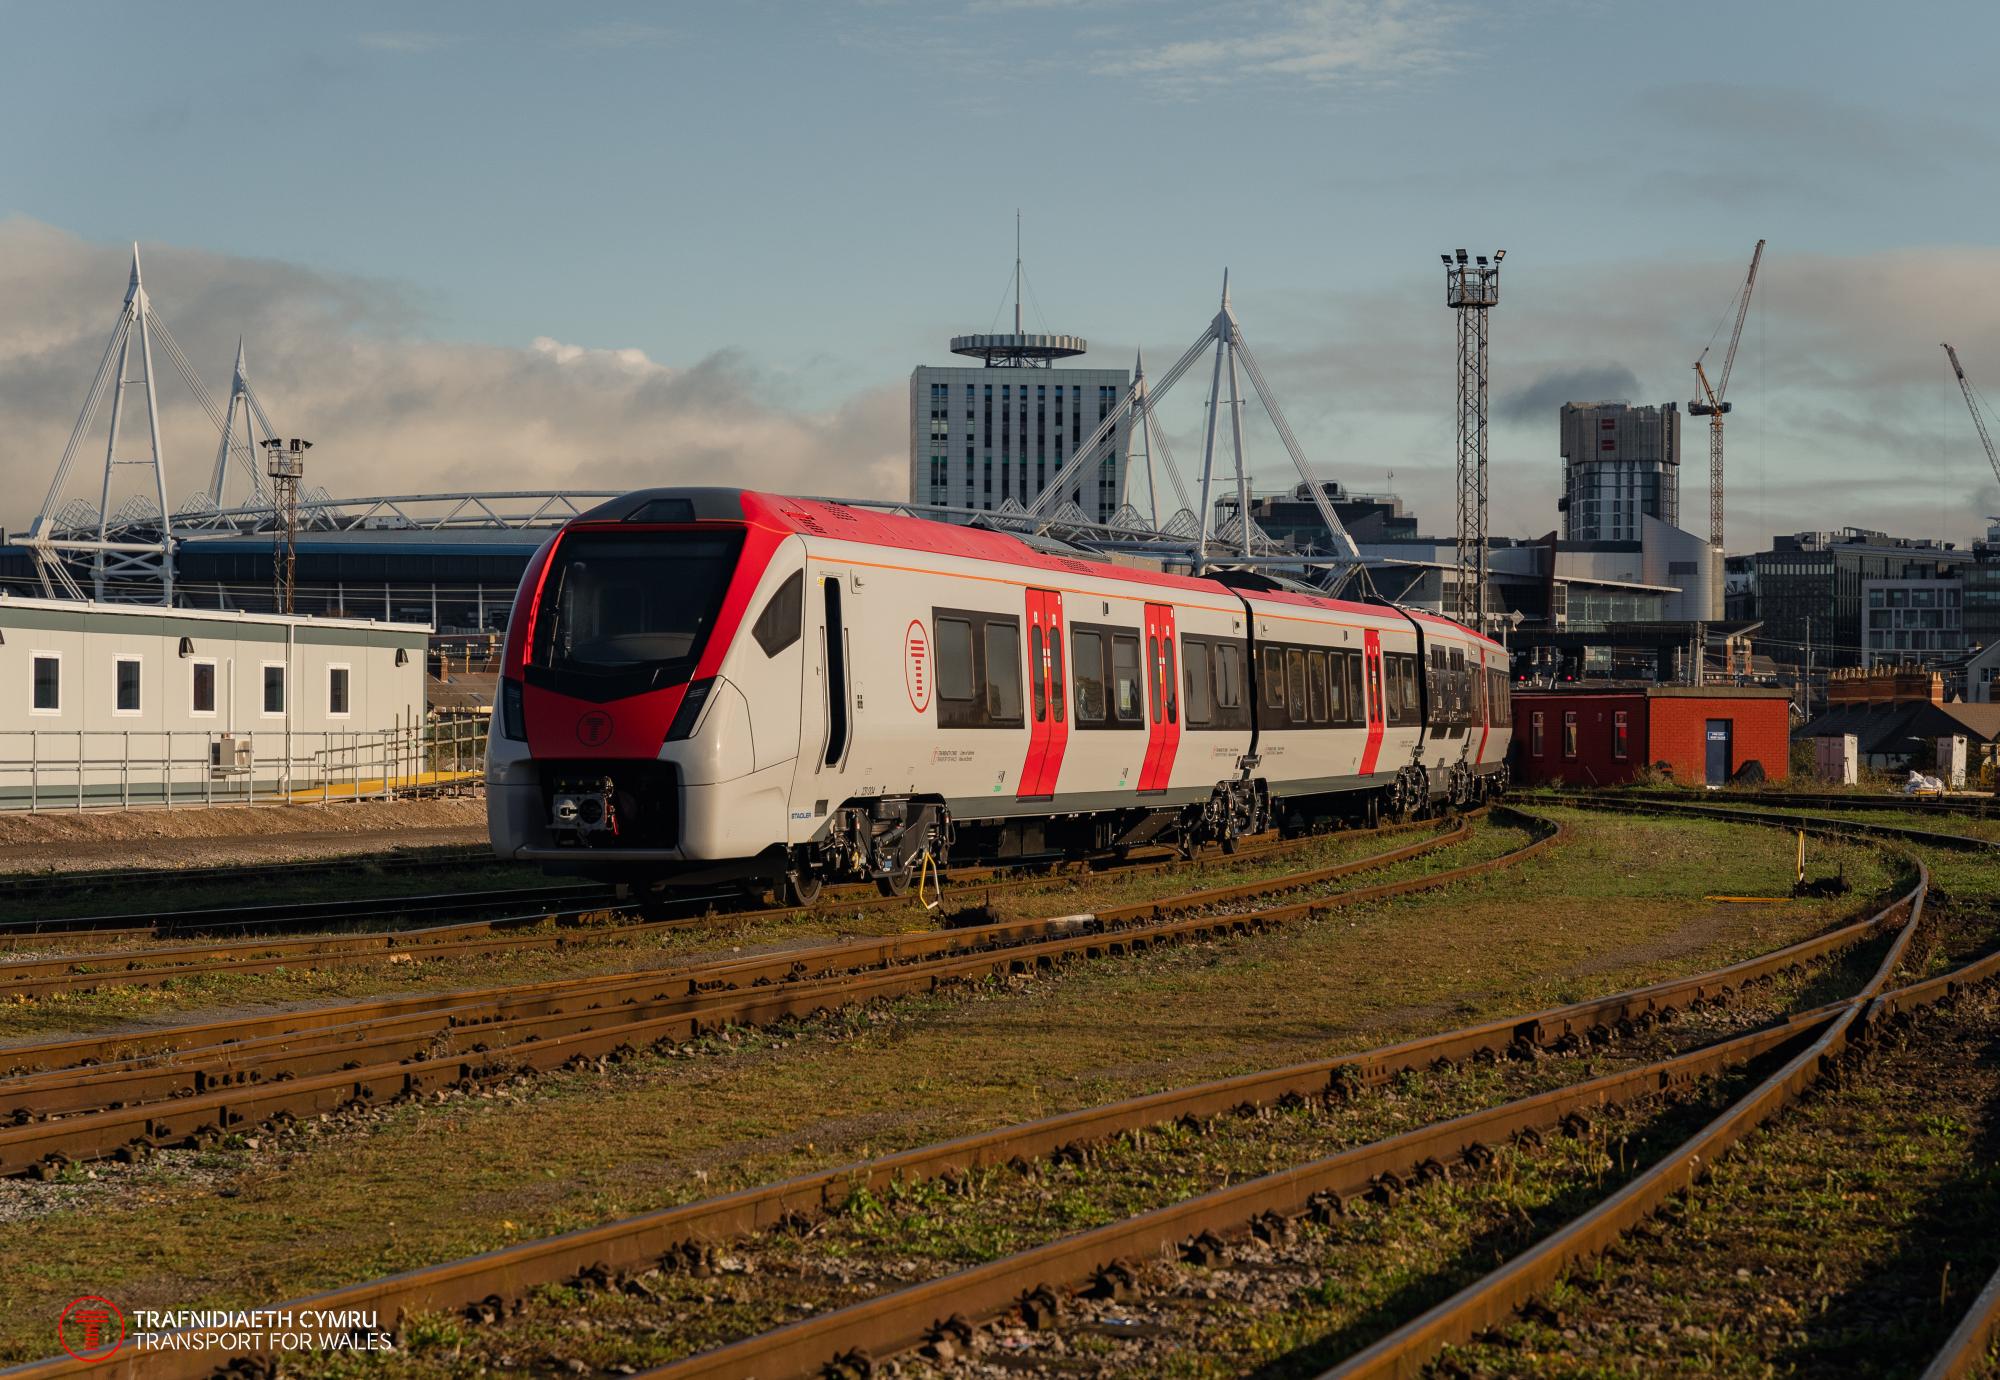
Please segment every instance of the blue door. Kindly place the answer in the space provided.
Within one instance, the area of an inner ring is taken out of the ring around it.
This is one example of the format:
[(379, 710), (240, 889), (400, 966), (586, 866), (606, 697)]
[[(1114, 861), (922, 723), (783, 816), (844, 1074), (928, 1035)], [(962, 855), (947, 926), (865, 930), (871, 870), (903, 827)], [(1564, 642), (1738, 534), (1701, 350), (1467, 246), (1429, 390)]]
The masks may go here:
[(1706, 782), (1713, 787), (1726, 784), (1730, 774), (1731, 748), (1731, 721), (1724, 719), (1711, 719), (1706, 721), (1705, 737), (1706, 757)]

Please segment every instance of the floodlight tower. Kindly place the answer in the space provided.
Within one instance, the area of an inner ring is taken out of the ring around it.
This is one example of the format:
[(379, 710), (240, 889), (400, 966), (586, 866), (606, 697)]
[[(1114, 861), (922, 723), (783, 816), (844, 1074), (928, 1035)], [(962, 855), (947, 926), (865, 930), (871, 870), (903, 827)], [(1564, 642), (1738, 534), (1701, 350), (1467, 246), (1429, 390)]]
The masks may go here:
[(1441, 256), (1447, 273), (1447, 303), (1458, 315), (1456, 593), (1452, 613), (1462, 623), (1484, 632), (1487, 574), (1486, 532), (1488, 503), (1488, 313), (1498, 302), (1500, 263), (1506, 251), (1469, 260), (1463, 248)]
[(278, 611), (288, 615), (295, 612), (294, 601), (299, 488), (303, 473), (304, 451), (311, 449), (312, 442), (298, 438), (287, 439), (272, 437), (259, 443), (267, 452), (267, 473), (270, 479), (273, 506), (274, 574), (274, 602)]

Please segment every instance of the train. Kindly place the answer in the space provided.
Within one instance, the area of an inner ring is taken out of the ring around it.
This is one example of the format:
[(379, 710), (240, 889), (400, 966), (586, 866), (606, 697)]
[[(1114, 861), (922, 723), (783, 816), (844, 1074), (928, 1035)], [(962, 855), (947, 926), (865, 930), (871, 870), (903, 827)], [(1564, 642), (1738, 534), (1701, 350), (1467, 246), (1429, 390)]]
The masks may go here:
[(1175, 846), (1187, 851), (1275, 829), (1294, 834), (1477, 804), (1507, 788), (1509, 660), (1501, 644), (1440, 616), (1387, 603), (1337, 599), (1251, 569), (1183, 575), (1091, 555), (1063, 542), (746, 489), (677, 487), (640, 490), (590, 509), (558, 530), (527, 566), (511, 612), (488, 747), (486, 806), (496, 855), (610, 883), (645, 900), (700, 886), (734, 885), (808, 903), (828, 881), (870, 880), (892, 895), (949, 868)]

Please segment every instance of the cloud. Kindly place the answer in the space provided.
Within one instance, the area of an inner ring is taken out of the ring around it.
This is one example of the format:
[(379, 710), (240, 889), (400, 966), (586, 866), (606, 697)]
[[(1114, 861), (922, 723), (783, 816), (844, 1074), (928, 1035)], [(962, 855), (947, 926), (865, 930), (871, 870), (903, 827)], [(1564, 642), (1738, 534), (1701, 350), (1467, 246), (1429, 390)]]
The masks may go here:
[(1494, 416), (1513, 422), (1544, 422), (1554, 415), (1562, 404), (1570, 402), (1619, 401), (1643, 401), (1641, 387), (1635, 374), (1623, 365), (1609, 364), (1560, 369), (1543, 373), (1527, 386), (1503, 395), (1494, 407)]
[(361, 34), (357, 37), (361, 46), (379, 51), (407, 54), (417, 54), (434, 51), (453, 42), (450, 36), (431, 32), (409, 31), (381, 31)]
[[(652, 484), (734, 482), (789, 491), (896, 497), (907, 485), (907, 383), (890, 379), (823, 410), (790, 404), (787, 387), (745, 355), (723, 347), (686, 363), (661, 363), (637, 348), (597, 348), (544, 337), (520, 347), (456, 343), (433, 338), (422, 308), (400, 284), (318, 272), (287, 263), (148, 245), (144, 269), (153, 304), (213, 393), (225, 389), (238, 333), (245, 335), (253, 384), (278, 429), (316, 442), (306, 482), (345, 496), (469, 490), (614, 489)], [(129, 247), (95, 245), (30, 219), (0, 219), (0, 396), (0, 481), (14, 500), (0, 512), (11, 531), (26, 526), (52, 477), (117, 315), (129, 271)], [(205, 488), (217, 443), (216, 431), (164, 358), (156, 340), (170, 503)], [(62, 497), (96, 501), (108, 421), (108, 399), (80, 448)], [(113, 506), (140, 489), (138, 470), (129, 468), (113, 491)]]
[(1454, 56), (1445, 36), (1458, 18), (1454, 10), (1433, 0), (1268, 0), (1264, 3), (1233, 3), (1207, 9), (1195, 22), (1204, 32), (1199, 36), (1107, 53), (1094, 64), (1100, 74), (1191, 84), (1217, 84), (1245, 79), (1285, 78), (1311, 83), (1391, 79), (1416, 70), (1437, 70)]
[(574, 46), (598, 48), (622, 48), (663, 45), (672, 39), (673, 31), (663, 26), (630, 21), (601, 23), (583, 27), (571, 34), (568, 41)]

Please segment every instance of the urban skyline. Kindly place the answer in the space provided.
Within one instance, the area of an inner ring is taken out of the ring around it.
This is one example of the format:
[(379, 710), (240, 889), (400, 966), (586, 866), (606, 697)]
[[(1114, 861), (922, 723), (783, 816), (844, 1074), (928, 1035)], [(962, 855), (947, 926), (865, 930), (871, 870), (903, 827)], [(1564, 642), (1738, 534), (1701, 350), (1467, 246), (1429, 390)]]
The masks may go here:
[[(1222, 10), (1118, 5), (597, 10), (590, 25), (526, 7), (432, 6), (420, 32), (389, 6), (278, 14), (224, 6), (193, 26), (144, 9), (15, 8), (4, 104), (20, 129), (62, 102), (40, 53), (90, 57), (107, 68), (103, 108), (1, 152), (0, 293), (11, 306), (0, 340), (0, 468), (24, 495), (46, 483), (117, 305), (130, 238), (144, 244), (154, 298), (213, 389), (223, 387), (238, 333), (280, 426), (314, 436), (353, 491), (618, 484), (733, 469), (755, 484), (890, 496), (907, 486), (909, 369), (937, 359), (939, 341), (1003, 317), (1016, 206), (1026, 222), (1027, 325), (1088, 335), (1096, 361), (1170, 360), (1206, 318), (1222, 268), (1314, 465), (1359, 492), (1394, 488), (1431, 524), (1451, 506), (1451, 330), (1427, 255), (1462, 242), (1508, 246), (1509, 295), (1494, 315), (1493, 533), (1527, 537), (1552, 526), (1561, 470), (1551, 415), (1563, 401), (1682, 399), (1756, 237), (1771, 242), (1731, 396), (1729, 550), (1759, 550), (1776, 531), (1861, 524), (1971, 541), (2000, 499), (1936, 341), (1954, 339), (1974, 380), (2000, 389), (2000, 330), (1976, 292), (2000, 253), (1971, 241), (1995, 194), (1966, 172), (2000, 141), (1976, 56), (1995, 18), (1962, 6), (1877, 35), (1832, 6), (1805, 32), (1774, 14), (1729, 15), (1741, 41), (1721, 51), (1632, 7), (1531, 6), (1503, 21), (1422, 4), (1294, 4)], [(1039, 171), (1017, 187), (957, 182), (940, 204), (892, 203), (879, 193), (923, 164), (840, 155), (893, 139), (940, 149), (989, 147), (1006, 91), (1022, 106), (1005, 135)], [(1134, 189), (1227, 150), (1227, 193), (1162, 218), (1095, 196), (1116, 164)], [(213, 445), (190, 401), (170, 394), (168, 443), (177, 488), (195, 489)], [(1661, 79), (1639, 86), (1585, 65), (1560, 89), (1545, 80), (1558, 63), (1645, 38)], [(718, 121), (718, 92), (818, 48), (824, 59)], [(1488, 117), (1494, 142), (1468, 176), (1436, 159), (1452, 129)], [(1259, 488), (1289, 487), (1283, 455), (1252, 408), (1250, 445)], [(236, 63), (285, 73), (282, 96), (244, 94), (210, 79)], [(226, 195), (219, 148), (257, 168), (255, 197)], [(1163, 409), (1182, 454), (1201, 425), (1198, 397)], [(528, 112), (474, 98), (493, 87), (541, 93)], [(1683, 484), (1688, 513), (1706, 490), (1698, 469)], [(0, 515), (14, 528), (33, 510), (19, 496)], [(73, 176), (86, 152), (109, 176)]]

